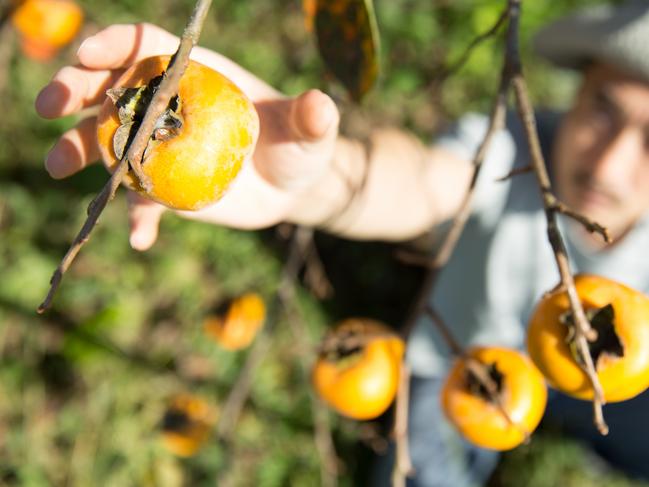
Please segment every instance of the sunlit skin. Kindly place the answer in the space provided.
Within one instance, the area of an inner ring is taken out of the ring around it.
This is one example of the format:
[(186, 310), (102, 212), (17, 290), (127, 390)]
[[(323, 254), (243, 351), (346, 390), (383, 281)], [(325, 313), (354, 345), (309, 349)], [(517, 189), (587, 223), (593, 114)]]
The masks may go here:
[[(194, 48), (192, 57), (230, 77), (253, 101), (260, 118), (260, 134), (251, 165), (245, 165), (226, 196), (217, 204), (196, 212), (179, 212), (182, 216), (237, 228), (252, 229), (265, 227), (284, 221), (318, 227), (344, 237), (356, 239), (402, 240), (413, 238), (455, 215), (472, 176), (471, 164), (442, 147), (425, 145), (402, 130), (374, 130), (370, 136), (371, 153), (362, 142), (338, 135), (339, 114), (331, 98), (314, 89), (294, 98), (286, 97), (231, 61), (208, 49)], [(593, 65), (585, 71), (584, 83), (558, 132), (551, 159), (557, 195), (567, 204), (608, 227), (615, 240), (623, 237), (649, 206), (649, 156), (646, 143), (649, 120), (649, 85), (608, 65)], [(125, 66), (150, 55), (174, 52), (178, 38), (152, 25), (113, 25), (84, 41), (78, 51), (79, 65), (63, 67), (35, 100), (38, 113), (49, 119), (77, 113), (104, 100), (105, 89), (113, 84)], [(70, 176), (98, 158), (92, 117), (65, 133), (47, 156), (46, 167), (55, 178)], [(130, 193), (131, 246), (143, 251), (155, 243), (163, 207)], [(350, 188), (361, 187), (362, 194), (353, 197), (353, 211), (346, 211), (351, 199)], [(584, 242), (601, 245), (600, 238), (584, 234)]]
[(583, 83), (572, 108), (563, 119), (553, 150), (553, 160), (557, 192), (561, 199), (573, 208), (607, 227), (615, 240), (624, 236), (649, 207), (649, 84), (608, 65), (596, 64), (586, 70)]

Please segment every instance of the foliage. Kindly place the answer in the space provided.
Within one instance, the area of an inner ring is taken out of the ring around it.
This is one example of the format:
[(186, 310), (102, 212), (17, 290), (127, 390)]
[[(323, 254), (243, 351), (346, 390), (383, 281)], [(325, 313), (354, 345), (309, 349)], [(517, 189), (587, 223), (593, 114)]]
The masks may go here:
[[(269, 301), (275, 295), (286, 246), (272, 231), (245, 233), (165, 216), (157, 245), (142, 255), (131, 250), (127, 242), (126, 206), (122, 192), (109, 206), (56, 296), (53, 310), (40, 317), (34, 311), (46, 292), (50, 274), (81, 225), (87, 204), (106, 179), (105, 170), (95, 166), (68, 180), (55, 182), (46, 175), (41, 162), (58, 135), (77, 121), (72, 117), (55, 121), (39, 120), (32, 107), (36, 94), (60, 65), (74, 61), (72, 46), (50, 64), (39, 64), (19, 56), (13, 36), (4, 34), (0, 75), (0, 269), (0, 484), (41, 486), (210, 485), (224, 472), (234, 485), (318, 485), (320, 477), (308, 391), (301, 362), (304, 350), (297, 350), (290, 328), (282, 318), (273, 332), (271, 350), (256, 373), (253, 389), (231, 446), (212, 441), (197, 457), (181, 461), (162, 449), (157, 436), (166, 398), (180, 391), (194, 392), (216, 404), (224, 400), (237, 377), (247, 352), (224, 352), (202, 335), (201, 320), (228, 296), (254, 288)], [(345, 127), (358, 133), (377, 123), (407, 126), (426, 139), (447, 120), (466, 110), (485, 110), (497, 80), (501, 42), (490, 41), (478, 48), (467, 64), (440, 87), (430, 88), (444, 63), (455, 60), (474, 36), (488, 29), (503, 6), (503, 1), (376, 0), (384, 66), (380, 84), (361, 109), (345, 105)], [(214, 0), (201, 44), (219, 50), (290, 95), (316, 85), (342, 98), (342, 89), (326, 80), (312, 38), (304, 31), (299, 0)], [(323, 304), (301, 288), (297, 298), (309, 337), (314, 343), (329, 323), (349, 313), (362, 313), (397, 324), (416, 285), (417, 272), (405, 271), (391, 259), (391, 247), (375, 244), (349, 244), (318, 236), (337, 295)], [(111, 23), (149, 21), (180, 34), (194, 1), (90, 0), (82, 2), (88, 18), (85, 35)], [(367, 455), (356, 445), (362, 428), (332, 415), (336, 445), (344, 462), (343, 485), (359, 484)], [(536, 59), (527, 66), (536, 98), (559, 105), (570, 92), (573, 76), (549, 71)], [(576, 6), (597, 3), (593, 0), (547, 1), (524, 2), (524, 47), (534, 28)], [(514, 456), (506, 468), (516, 470), (521, 464)], [(561, 454), (544, 453), (558, 463)]]

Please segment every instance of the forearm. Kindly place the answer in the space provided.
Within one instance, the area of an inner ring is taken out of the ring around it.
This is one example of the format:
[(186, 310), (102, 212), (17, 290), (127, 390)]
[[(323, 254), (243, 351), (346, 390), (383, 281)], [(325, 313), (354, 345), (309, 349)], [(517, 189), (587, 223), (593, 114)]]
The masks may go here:
[(319, 228), (344, 237), (356, 239), (402, 240), (416, 237), (434, 225), (451, 216), (457, 209), (462, 191), (468, 181), (468, 165), (453, 159), (450, 155), (425, 146), (414, 137), (402, 131), (384, 129), (373, 132), (367, 143), (352, 139), (339, 137), (331, 167), (318, 184), (301, 193), (289, 216), (290, 221)]

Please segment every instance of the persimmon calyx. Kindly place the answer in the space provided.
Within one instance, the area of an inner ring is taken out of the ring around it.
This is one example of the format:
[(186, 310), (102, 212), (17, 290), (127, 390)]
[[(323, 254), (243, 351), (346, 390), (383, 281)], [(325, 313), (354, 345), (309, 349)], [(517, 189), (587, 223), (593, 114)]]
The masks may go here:
[[(113, 138), (113, 149), (117, 158), (121, 160), (128, 149), (145, 115), (147, 109), (164, 75), (160, 75), (155, 77), (146, 85), (138, 87), (109, 89), (106, 93), (118, 109), (118, 114), (120, 125), (117, 129)], [(179, 134), (183, 126), (184, 120), (181, 113), (182, 103), (180, 98), (176, 95), (170, 100), (167, 108), (156, 121), (153, 132), (145, 150), (143, 157), (142, 164), (146, 163), (148, 154), (161, 142), (171, 139)]]
[[(498, 369), (496, 363), (487, 364), (475, 359), (471, 359), (475, 365), (473, 367), (467, 366), (465, 373), (465, 384), (468, 392), (485, 400), (493, 404), (497, 403), (498, 397), (493, 397), (502, 395), (503, 391), (504, 374)], [(491, 392), (485, 384), (485, 381), (478, 377), (478, 373), (473, 369), (476, 367), (482, 367), (481, 374), (490, 380), (494, 386), (495, 391)]]
[[(599, 369), (600, 359), (604, 357), (614, 358), (620, 358), (624, 356), (624, 347), (619, 337), (615, 331), (615, 311), (611, 303), (599, 308), (589, 308), (584, 310), (587, 318), (592, 328), (596, 333), (596, 338), (592, 341), (588, 341), (588, 346), (590, 354), (596, 369)], [(568, 311), (559, 317), (561, 323), (567, 326), (566, 341), (569, 345), (572, 355), (576, 362), (585, 367), (585, 362), (577, 345), (575, 337), (575, 326), (573, 314)]]

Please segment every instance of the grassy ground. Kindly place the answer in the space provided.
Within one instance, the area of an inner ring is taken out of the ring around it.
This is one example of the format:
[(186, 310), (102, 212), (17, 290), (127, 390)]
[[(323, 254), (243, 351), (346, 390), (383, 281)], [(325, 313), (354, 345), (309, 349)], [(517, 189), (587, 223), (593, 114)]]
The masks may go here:
[[(277, 321), (265, 359), (256, 370), (251, 395), (231, 443), (212, 442), (196, 457), (182, 461), (161, 448), (158, 430), (167, 397), (182, 391), (196, 393), (218, 408), (239, 376), (247, 352), (227, 353), (203, 337), (201, 320), (228, 296), (254, 288), (270, 301), (276, 292), (287, 243), (276, 231), (241, 232), (165, 217), (157, 246), (143, 254), (132, 252), (127, 243), (126, 204), (121, 194), (109, 207), (58, 292), (52, 311), (40, 317), (33, 311), (47, 291), (49, 277), (84, 219), (84, 208), (106, 179), (104, 170), (95, 166), (64, 182), (48, 179), (41, 162), (58, 135), (77, 120), (41, 121), (33, 111), (33, 98), (60, 65), (73, 61), (74, 46), (50, 63), (40, 65), (19, 55), (10, 32), (4, 35), (4, 66), (0, 66), (0, 414), (0, 485), (50, 486), (213, 485), (217, 477), (223, 485), (299, 486), (320, 484), (320, 461), (313, 439), (313, 418), (304, 365), (312, 358), (312, 348), (329, 323), (352, 314), (370, 315), (398, 326), (421, 275), (396, 263), (389, 244), (344, 242), (322, 234), (316, 239), (335, 292), (331, 298), (318, 300), (304, 288), (298, 290), (298, 305), (307, 340), (300, 348), (284, 317)], [(383, 49), (383, 73), (380, 85), (362, 108), (344, 105), (344, 127), (359, 134), (376, 124), (407, 126), (426, 140), (446, 121), (466, 110), (486, 110), (498, 76), (499, 42), (486, 43), (454, 78), (432, 91), (430, 85), (443, 64), (457, 58), (465, 45), (495, 20), (502, 2), (396, 0), (377, 2)], [(315, 85), (341, 96), (340, 87), (327, 83), (311, 37), (304, 31), (298, 0), (215, 0), (201, 42), (223, 52), (290, 95)], [(545, 436), (505, 457), (492, 485), (569, 486), (637, 485), (618, 477), (589, 474), (590, 457), (564, 438)], [(151, 21), (179, 34), (191, 9), (191, 1), (94, 0), (82, 3), (88, 15), (86, 34), (114, 22)], [(373, 428), (329, 416), (341, 463), (341, 485), (363, 485), (370, 445), (381, 445), (383, 425)], [(573, 84), (571, 75), (550, 72), (536, 60), (528, 66), (535, 97), (558, 107), (569, 97)], [(595, 2), (573, 0), (564, 2), (537, 1), (526, 4), (523, 28), (525, 40), (536, 27), (573, 6)]]

